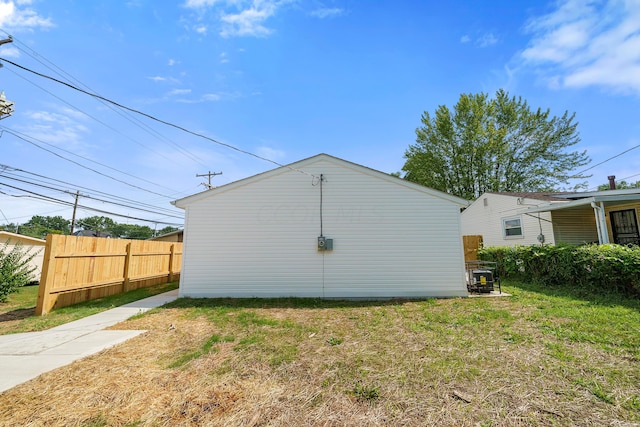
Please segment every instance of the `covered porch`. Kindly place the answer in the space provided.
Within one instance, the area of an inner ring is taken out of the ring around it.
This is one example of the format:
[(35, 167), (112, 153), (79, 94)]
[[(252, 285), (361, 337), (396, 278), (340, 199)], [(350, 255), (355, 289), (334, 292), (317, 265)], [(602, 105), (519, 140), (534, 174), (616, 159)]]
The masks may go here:
[(566, 198), (568, 202), (530, 208), (519, 212), (525, 215), (533, 215), (543, 212), (550, 212), (556, 242), (573, 244), (596, 243), (602, 244), (613, 243), (624, 245), (640, 245), (640, 233), (638, 225), (638, 212), (640, 208), (640, 189), (631, 190), (615, 190), (586, 193), (575, 193), (556, 196)]

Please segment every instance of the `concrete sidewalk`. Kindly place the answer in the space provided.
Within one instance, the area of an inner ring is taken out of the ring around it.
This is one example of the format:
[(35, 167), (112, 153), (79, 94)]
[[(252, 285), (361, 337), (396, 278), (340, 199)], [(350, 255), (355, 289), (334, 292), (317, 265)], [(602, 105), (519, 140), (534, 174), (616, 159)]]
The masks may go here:
[(0, 365), (3, 371), (0, 377), (0, 393), (36, 377), (41, 374), (121, 343), (145, 332), (144, 330), (102, 330), (123, 321), (135, 315), (178, 299), (178, 289), (134, 302), (43, 331), (5, 335), (0, 336)]

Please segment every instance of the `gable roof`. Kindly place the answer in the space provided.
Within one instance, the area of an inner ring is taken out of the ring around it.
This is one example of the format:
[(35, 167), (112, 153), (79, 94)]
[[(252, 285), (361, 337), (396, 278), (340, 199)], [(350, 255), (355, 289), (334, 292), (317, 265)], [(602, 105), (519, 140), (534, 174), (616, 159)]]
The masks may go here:
[(4, 244), (8, 239), (21, 240), (32, 244), (41, 245), (47, 244), (45, 240), (24, 235), (14, 233), (5, 231), (0, 231), (0, 244)]
[(414, 183), (392, 175), (326, 154), (322, 153), (317, 155), (252, 176), (192, 195), (172, 202), (175, 206), (183, 209), (188, 205), (208, 197), (265, 179), (274, 176), (291, 171), (296, 171), (300, 173), (309, 175), (312, 179), (315, 176), (305, 171), (304, 168), (319, 161), (325, 161), (357, 171), (366, 175), (372, 176), (408, 188), (448, 201), (461, 207), (465, 207), (469, 205), (469, 201), (456, 196)]

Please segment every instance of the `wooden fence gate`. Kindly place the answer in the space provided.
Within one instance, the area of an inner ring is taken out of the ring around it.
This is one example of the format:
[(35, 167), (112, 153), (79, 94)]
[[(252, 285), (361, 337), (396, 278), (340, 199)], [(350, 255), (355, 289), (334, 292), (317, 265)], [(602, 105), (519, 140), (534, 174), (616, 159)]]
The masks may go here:
[(477, 260), (478, 249), (482, 248), (483, 240), (481, 235), (468, 235), (463, 237), (464, 254), (465, 262)]

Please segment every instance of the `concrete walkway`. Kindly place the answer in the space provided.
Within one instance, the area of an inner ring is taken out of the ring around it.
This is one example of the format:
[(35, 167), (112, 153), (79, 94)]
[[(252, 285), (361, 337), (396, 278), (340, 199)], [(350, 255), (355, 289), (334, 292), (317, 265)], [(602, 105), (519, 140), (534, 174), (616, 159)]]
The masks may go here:
[(0, 364), (2, 371), (0, 378), (0, 393), (47, 372), (126, 341), (145, 332), (144, 330), (102, 330), (136, 315), (178, 299), (178, 289), (137, 301), (40, 332), (31, 332), (0, 336)]

